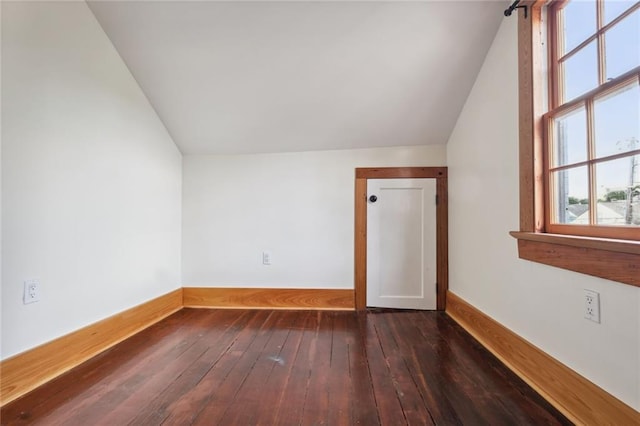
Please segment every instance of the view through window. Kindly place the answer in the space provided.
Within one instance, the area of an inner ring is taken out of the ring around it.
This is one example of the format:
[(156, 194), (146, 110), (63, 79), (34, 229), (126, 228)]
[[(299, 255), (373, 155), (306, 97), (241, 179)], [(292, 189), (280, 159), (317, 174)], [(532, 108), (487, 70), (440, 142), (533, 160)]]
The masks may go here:
[(573, 0), (553, 3), (548, 9), (549, 23), (550, 70), (549, 111), (545, 116), (546, 132), (545, 191), (547, 195), (546, 226), (548, 232), (593, 236), (638, 239), (640, 231), (640, 2), (632, 1)]

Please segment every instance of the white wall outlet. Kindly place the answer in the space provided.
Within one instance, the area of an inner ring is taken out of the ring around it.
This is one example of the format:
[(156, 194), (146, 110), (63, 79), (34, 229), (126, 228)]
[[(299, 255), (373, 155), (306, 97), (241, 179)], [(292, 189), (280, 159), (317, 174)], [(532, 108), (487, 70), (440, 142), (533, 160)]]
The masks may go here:
[(39, 282), (36, 280), (25, 280), (24, 283), (23, 304), (28, 304), (40, 301), (40, 291)]
[(590, 290), (584, 289), (584, 318), (595, 322), (600, 324), (600, 302), (599, 293)]
[(263, 265), (271, 265), (271, 253), (267, 251), (263, 251), (262, 256), (262, 261)]

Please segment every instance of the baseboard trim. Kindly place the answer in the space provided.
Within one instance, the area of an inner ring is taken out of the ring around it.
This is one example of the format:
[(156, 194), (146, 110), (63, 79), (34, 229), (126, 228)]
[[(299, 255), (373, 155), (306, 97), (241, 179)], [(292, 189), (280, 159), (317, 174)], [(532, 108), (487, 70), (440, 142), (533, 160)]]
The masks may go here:
[(350, 289), (287, 289), (261, 288), (207, 288), (185, 287), (183, 291), (183, 306), (189, 308), (211, 308), (266, 309), (295, 309), (318, 310), (355, 310), (354, 290)]
[(182, 288), (169, 293), (122, 312), (0, 362), (0, 374), (2, 381), (0, 388), (0, 407), (10, 402), (82, 363), (131, 336), (174, 313), (182, 308)]
[(449, 291), (447, 295), (447, 314), (451, 317), (507, 366), (575, 424), (594, 425), (616, 424), (623, 425), (640, 424), (640, 413), (553, 358)]

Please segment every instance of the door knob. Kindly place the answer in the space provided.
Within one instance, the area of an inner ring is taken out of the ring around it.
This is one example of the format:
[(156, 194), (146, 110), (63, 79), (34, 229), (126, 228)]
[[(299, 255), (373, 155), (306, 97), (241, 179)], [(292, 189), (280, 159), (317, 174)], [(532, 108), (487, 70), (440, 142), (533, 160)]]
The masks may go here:
[(372, 195), (369, 197), (369, 201), (373, 203), (375, 203), (377, 201), (377, 197), (376, 195)]

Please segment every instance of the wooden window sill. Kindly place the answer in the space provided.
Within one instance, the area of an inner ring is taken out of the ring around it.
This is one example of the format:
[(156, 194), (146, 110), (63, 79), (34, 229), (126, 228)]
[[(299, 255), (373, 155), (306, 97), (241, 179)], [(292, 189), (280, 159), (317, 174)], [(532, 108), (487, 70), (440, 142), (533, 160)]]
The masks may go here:
[(518, 240), (519, 258), (565, 269), (640, 287), (640, 241), (622, 240), (573, 236), (555, 234), (513, 231), (509, 234)]

